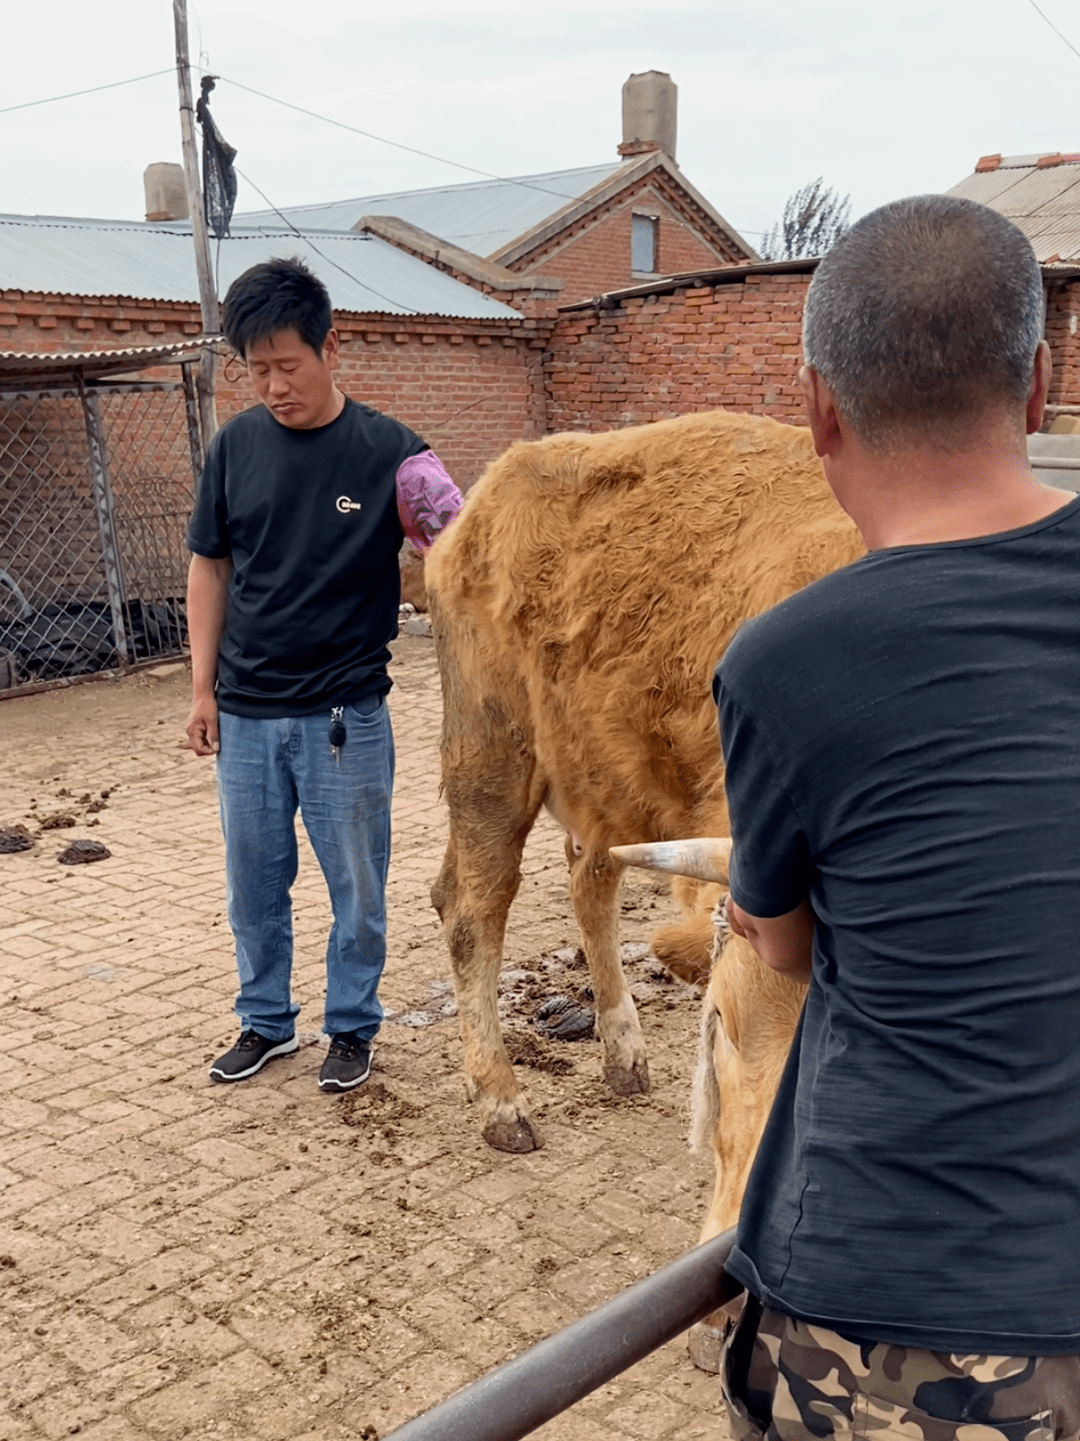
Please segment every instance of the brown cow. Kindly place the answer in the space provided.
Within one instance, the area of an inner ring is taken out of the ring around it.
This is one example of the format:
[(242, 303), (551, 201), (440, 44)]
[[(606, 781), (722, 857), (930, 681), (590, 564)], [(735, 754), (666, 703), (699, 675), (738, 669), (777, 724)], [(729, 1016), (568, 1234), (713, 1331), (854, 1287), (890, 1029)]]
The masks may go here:
[[(721, 761), (710, 689), (713, 667), (739, 623), (862, 552), (862, 542), (828, 490), (807, 431), (758, 417), (712, 412), (614, 432), (560, 435), (511, 447), (475, 485), (460, 516), (429, 553), (426, 576), (443, 685), (442, 777), (450, 814), (450, 843), (431, 896), (446, 929), (457, 991), (469, 1094), (480, 1102), (483, 1137), (499, 1149), (528, 1152), (542, 1143), (517, 1084), (500, 1032), (495, 1001), (506, 917), (519, 883), (521, 851), (542, 804), (567, 829), (572, 898), (591, 972), (606, 1079), (619, 1095), (649, 1089), (641, 1027), (619, 963), (615, 901), (624, 866), (608, 854), (612, 843), (727, 832)], [(689, 927), (665, 953), (684, 969), (708, 964), (700, 924)]]

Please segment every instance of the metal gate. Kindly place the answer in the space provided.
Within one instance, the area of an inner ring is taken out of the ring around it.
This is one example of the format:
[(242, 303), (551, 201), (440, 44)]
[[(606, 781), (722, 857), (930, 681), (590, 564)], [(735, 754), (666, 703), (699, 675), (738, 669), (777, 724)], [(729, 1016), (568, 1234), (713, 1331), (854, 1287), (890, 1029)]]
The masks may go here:
[(185, 366), (185, 382), (94, 382), (78, 377), (75, 383), (0, 391), (0, 694), (13, 694), (48, 683), (182, 653), (186, 642), (184, 599), (187, 558), (184, 536), (193, 498), (198, 455)]
[(384, 1441), (519, 1441), (743, 1291), (743, 1287), (723, 1269), (735, 1244), (734, 1228), (696, 1247), (564, 1329), (548, 1337), (415, 1419), (394, 1430)]

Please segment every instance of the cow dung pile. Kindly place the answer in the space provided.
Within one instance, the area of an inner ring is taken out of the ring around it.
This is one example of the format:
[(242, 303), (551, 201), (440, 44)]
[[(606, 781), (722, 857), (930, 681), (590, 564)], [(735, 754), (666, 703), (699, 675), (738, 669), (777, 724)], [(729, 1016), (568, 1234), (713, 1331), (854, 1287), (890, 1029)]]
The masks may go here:
[(60, 864), (69, 865), (90, 863), (106, 859), (111, 856), (111, 851), (104, 845), (91, 839), (80, 838), (72, 841), (66, 849), (58, 854), (57, 859)]
[(595, 1027), (595, 1011), (593, 1007), (582, 1004), (570, 995), (561, 994), (549, 998), (540, 1007), (536, 1013), (534, 1024), (540, 1033), (554, 1040), (573, 1041), (593, 1039)]

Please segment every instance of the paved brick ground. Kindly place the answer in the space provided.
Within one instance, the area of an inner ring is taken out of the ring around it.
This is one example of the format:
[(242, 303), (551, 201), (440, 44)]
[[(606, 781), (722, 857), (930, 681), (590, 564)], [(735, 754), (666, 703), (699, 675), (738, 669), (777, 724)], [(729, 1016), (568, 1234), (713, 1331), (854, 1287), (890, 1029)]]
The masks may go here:
[[(601, 1086), (596, 1046), (565, 1047), (571, 1074), (525, 1073), (549, 1144), (531, 1157), (502, 1157), (482, 1145), (463, 1095), (445, 949), (426, 895), (444, 847), (445, 817), (437, 798), (438, 684), (431, 642), (404, 636), (397, 646), (393, 702), (398, 758), (386, 1023), (371, 1083), (353, 1097), (331, 1100), (318, 1095), (323, 945), (329, 916), (321, 880), (305, 843), (295, 892), (301, 1052), (237, 1087), (211, 1087), (205, 1064), (234, 1037), (231, 943), (222, 912), (221, 854), (211, 765), (176, 747), (188, 695), (184, 667), (0, 702), (4, 764), (0, 822), (38, 828), (42, 817), (69, 811), (76, 828), (44, 831), (31, 853), (0, 856), (0, 983), (7, 1021), (0, 1079), (0, 1441), (79, 1435), (99, 1441), (197, 1436), (324, 1441), (381, 1434), (693, 1244), (710, 1182), (708, 1165), (688, 1155), (683, 1140), (697, 1024), (695, 999), (679, 987), (642, 992), (654, 1087), (651, 1097), (617, 1102)], [(713, 1381), (695, 1371), (676, 1342), (538, 1433), (546, 1441), (627, 1441), (721, 1435)], [(559, 834), (544, 822), (532, 839), (507, 949), (511, 967), (574, 943)], [(73, 835), (104, 840), (113, 857), (96, 865), (61, 867), (54, 857)], [(642, 882), (623, 903), (627, 937), (645, 935), (659, 901)]]

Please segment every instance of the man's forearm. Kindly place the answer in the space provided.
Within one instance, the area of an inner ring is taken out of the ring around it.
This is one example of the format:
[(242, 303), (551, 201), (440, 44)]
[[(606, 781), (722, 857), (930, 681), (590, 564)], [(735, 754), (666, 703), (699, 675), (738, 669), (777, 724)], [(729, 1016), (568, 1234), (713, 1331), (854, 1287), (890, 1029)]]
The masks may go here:
[(811, 976), (813, 939), (813, 915), (809, 902), (804, 900), (797, 908), (779, 917), (761, 918), (751, 915), (736, 904), (729, 895), (727, 905), (727, 917), (733, 931), (746, 939), (761, 959), (773, 969), (795, 980), (808, 982)]
[(214, 559), (194, 555), (190, 564), (187, 597), (187, 619), (191, 657), (193, 692), (196, 697), (214, 695), (216, 681), (219, 649), (225, 623), (231, 562), (230, 558)]

